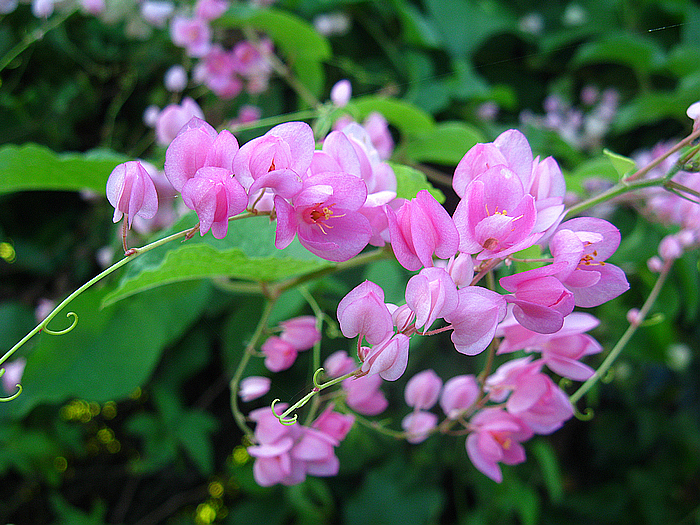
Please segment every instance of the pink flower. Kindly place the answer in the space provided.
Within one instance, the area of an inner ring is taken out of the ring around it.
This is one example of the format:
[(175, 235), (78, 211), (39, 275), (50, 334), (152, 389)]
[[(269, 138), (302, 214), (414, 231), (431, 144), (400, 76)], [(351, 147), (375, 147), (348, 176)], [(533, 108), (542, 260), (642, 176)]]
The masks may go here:
[[(217, 134), (213, 127), (199, 118), (192, 118), (180, 131), (167, 149), (164, 168), (165, 175), (176, 190), (181, 191), (187, 181), (195, 176), (198, 170), (204, 167), (211, 167), (222, 168), (229, 171), (233, 177), (233, 161), (238, 151), (238, 142), (230, 132), (225, 130)], [(237, 176), (236, 180), (240, 181)]]
[[(315, 144), (312, 130), (308, 124), (301, 122), (288, 122), (274, 127), (261, 137), (252, 140), (242, 146), (234, 162), (234, 171), (244, 187), (249, 191), (251, 205), (261, 197), (260, 191), (268, 187), (271, 193), (288, 199), (293, 197), (301, 191), (302, 183), (313, 157)], [(266, 209), (257, 204), (257, 209)]]
[(437, 426), (438, 417), (432, 413), (420, 410), (416, 410), (403, 418), (401, 425), (407, 435), (406, 440), (413, 445), (424, 441)]
[(530, 429), (539, 434), (549, 434), (560, 428), (564, 422), (573, 416), (573, 408), (566, 394), (545, 374), (532, 372), (521, 374), (518, 378), (514, 389), (505, 406), (508, 412), (520, 418)]
[(215, 20), (225, 13), (229, 6), (229, 0), (198, 0), (195, 6), (195, 16), (200, 19), (208, 21)]
[(271, 381), (269, 377), (255, 376), (250, 376), (241, 380), (240, 383), (239, 395), (244, 402), (252, 401), (266, 394), (270, 390)]
[(449, 419), (456, 419), (466, 410), (470, 408), (476, 403), (479, 393), (479, 388), (475, 376), (471, 375), (460, 375), (452, 378), (447, 381), (444, 386), (440, 398), (440, 406)]
[(185, 97), (182, 101), (182, 105), (173, 104), (166, 106), (158, 115), (155, 125), (157, 143), (163, 146), (168, 146), (186, 124), (194, 117), (201, 119), (204, 118), (203, 112), (195, 101), (189, 97)]
[(129, 229), (135, 216), (138, 215), (146, 219), (154, 217), (158, 208), (158, 198), (154, 183), (139, 161), (128, 161), (115, 167), (108, 179), (106, 187), (106, 194), (109, 202), (115, 209), (112, 222), (117, 222), (126, 214)]
[(407, 405), (418, 410), (427, 410), (433, 407), (438, 400), (442, 386), (442, 381), (432, 369), (427, 369), (415, 375), (407, 382), (404, 393)]
[(458, 352), (468, 355), (475, 355), (486, 349), (493, 339), (498, 324), (506, 315), (506, 301), (500, 294), (478, 286), (471, 286), (458, 289), (459, 302), (457, 308), (444, 319), (454, 327), (451, 338)]
[(436, 267), (422, 269), (419, 274), (412, 277), (406, 287), (406, 303), (416, 316), (415, 325), (418, 330), (422, 327), (425, 332), (430, 328), (436, 319), (448, 316), (457, 308), (459, 301), (458, 291), (450, 276), (444, 269)]
[(338, 413), (333, 411), (333, 405), (329, 404), (326, 408), (312, 424), (312, 427), (317, 429), (336, 440), (340, 442), (344, 439), (353, 426), (355, 418), (351, 415)]
[(233, 178), (232, 172), (225, 168), (205, 166), (197, 170), (194, 177), (187, 180), (182, 188), (183, 201), (187, 207), (196, 211), (200, 222), (200, 234), (204, 235), (211, 229), (213, 236), (218, 239), (224, 238), (227, 234), (229, 218), (245, 210), (248, 199), (246, 192), (237, 180)]
[(380, 159), (385, 160), (390, 158), (393, 152), (394, 146), (394, 141), (388, 127), (388, 123), (384, 116), (377, 112), (371, 112), (365, 119), (362, 124), (363, 128), (367, 131), (372, 144), (378, 153)]
[(21, 357), (3, 365), (4, 367), (2, 377), (2, 384), (4, 391), (8, 394), (14, 394), (18, 387), (16, 386), (20, 383), (26, 364), (26, 358)]
[(327, 260), (338, 262), (349, 260), (360, 252), (367, 244), (371, 235), (371, 227), (368, 220), (356, 211), (364, 204), (367, 194), (366, 186), (362, 180), (347, 174), (328, 173), (313, 176), (304, 180), (301, 191), (294, 197), (292, 205), (279, 194), (274, 199), (277, 218), (277, 225), (275, 247), (282, 249), (289, 245), (296, 235), (303, 246), (312, 253)]
[(189, 19), (182, 16), (174, 16), (171, 22), (170, 29), (171, 39), (175, 45), (186, 48), (188, 55), (192, 57), (202, 57), (206, 55), (210, 48), (211, 44), (211, 31), (207, 21), (199, 18)]
[(330, 94), (330, 98), (334, 105), (341, 108), (346, 106), (349, 101), (351, 97), (352, 91), (352, 87), (350, 81), (346, 79), (344, 79), (337, 82), (332, 88)]
[(378, 374), (384, 379), (388, 381), (394, 381), (403, 375), (407, 365), (408, 360), (409, 344), (410, 338), (403, 334), (399, 333), (370, 348), (364, 347), (360, 349), (361, 354), (360, 358), (363, 362), (361, 367), (361, 371), (366, 374)]
[(293, 345), (297, 351), (307, 350), (313, 347), (321, 338), (321, 334), (316, 327), (316, 318), (313, 316), (300, 316), (279, 323), (282, 328), (280, 336), (281, 339)]
[(464, 253), (459, 253), (456, 258), (452, 257), (448, 260), (445, 268), (448, 273), (457, 287), (469, 286), (474, 277), (474, 265), (472, 257), (468, 254)]
[(507, 301), (514, 304), (513, 313), (518, 322), (528, 329), (542, 333), (554, 333), (562, 327), (565, 317), (573, 311), (574, 305), (574, 295), (553, 275), (560, 266), (556, 264), (501, 278), (499, 282), (507, 290), (514, 293), (505, 297)]
[(510, 465), (514, 465), (526, 461), (525, 451), (521, 443), (531, 438), (533, 433), (520, 419), (498, 408), (487, 408), (476, 414), (470, 421), (469, 426), (472, 431), (466, 439), (466, 448), (469, 458), (477, 469), (490, 478), (499, 483), (502, 481), (502, 473), (497, 463), (501, 462)]
[(273, 372), (279, 372), (290, 368), (294, 363), (298, 354), (298, 350), (290, 343), (276, 336), (271, 336), (265, 341), (261, 347), (262, 353), (266, 356), (264, 362), (267, 369)]
[(223, 99), (229, 99), (238, 95), (243, 90), (243, 81), (236, 75), (234, 62), (231, 54), (227, 52), (219, 45), (214, 44), (200, 62), (195, 66), (194, 75), (195, 80), (207, 86), (218, 96)]
[(513, 352), (518, 350), (537, 351), (542, 353), (542, 361), (554, 372), (562, 376), (578, 381), (584, 381), (593, 375), (594, 371), (588, 366), (579, 362), (582, 357), (600, 352), (602, 348), (594, 338), (584, 333), (596, 327), (599, 323), (598, 319), (588, 313), (574, 312), (564, 318), (563, 327), (557, 332), (550, 334), (543, 334), (529, 330), (518, 323), (513, 316), (508, 316), (499, 326), (496, 334), (504, 337), (498, 349), (498, 354)]
[(355, 360), (349, 356), (346, 351), (340, 350), (330, 355), (324, 362), (323, 367), (326, 373), (330, 377), (335, 378), (351, 372), (357, 368)]
[(459, 232), (459, 251), (477, 255), (478, 260), (503, 257), (531, 246), (541, 237), (541, 233), (533, 233), (533, 228), (537, 219), (537, 214), (533, 197), (525, 192), (522, 182), (515, 173), (504, 165), (499, 165), (491, 168), (469, 183), (464, 196), (454, 213), (454, 221)]
[(178, 93), (186, 88), (188, 81), (186, 70), (180, 65), (176, 65), (169, 68), (164, 77), (164, 84), (166, 89), (171, 92)]
[(606, 220), (589, 217), (581, 217), (567, 221), (559, 226), (549, 243), (550, 250), (556, 262), (563, 261), (566, 267), (555, 275), (572, 293), (577, 306), (586, 307), (598, 306), (618, 296), (630, 288), (624, 272), (619, 268), (604, 261), (614, 253), (620, 243), (620, 231)]
[(141, 5), (141, 15), (145, 21), (156, 27), (162, 28), (166, 26), (168, 20), (174, 11), (174, 6), (172, 2), (163, 0), (146, 0)]
[(383, 412), (388, 406), (388, 402), (382, 391), (379, 388), (383, 381), (381, 377), (377, 375), (367, 375), (356, 378), (352, 377), (343, 381), (342, 386), (347, 393), (346, 404), (352, 409), (361, 414), (373, 416)]
[(377, 344), (383, 341), (393, 333), (393, 324), (392, 317), (384, 301), (384, 292), (382, 288), (370, 281), (365, 281), (352, 290), (340, 301), (337, 311), (337, 316), (341, 331), (345, 337), (350, 338), (358, 336), (366, 338), (367, 342), (371, 344)]
[(433, 266), (433, 255), (444, 259), (449, 258), (456, 254), (459, 243), (459, 235), (452, 219), (446, 211), (427, 190), (420, 190), (415, 199), (405, 202), (396, 213), (389, 205), (385, 207), (389, 223), (390, 237), (393, 251), (399, 263), (407, 269), (413, 271), (417, 270), (424, 266), (429, 267)]

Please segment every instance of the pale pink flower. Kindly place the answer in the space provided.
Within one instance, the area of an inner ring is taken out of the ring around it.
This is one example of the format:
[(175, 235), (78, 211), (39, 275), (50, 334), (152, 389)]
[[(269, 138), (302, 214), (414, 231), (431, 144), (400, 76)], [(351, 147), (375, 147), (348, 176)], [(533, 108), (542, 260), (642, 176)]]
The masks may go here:
[(330, 98), (334, 105), (341, 108), (346, 106), (349, 101), (351, 97), (352, 91), (352, 87), (350, 81), (346, 79), (344, 79), (337, 82), (331, 89)]
[(168, 69), (164, 77), (164, 84), (166, 89), (171, 92), (178, 93), (182, 91), (186, 88), (188, 80), (186, 70), (180, 65), (174, 65)]
[(425, 440), (437, 426), (438, 419), (436, 415), (430, 412), (420, 410), (416, 410), (403, 418), (401, 425), (407, 435), (406, 440), (412, 444), (417, 444)]
[(411, 378), (407, 383), (404, 392), (406, 404), (411, 407), (418, 410), (427, 410), (433, 407), (437, 403), (442, 386), (442, 380), (431, 368), (418, 373)]
[(269, 391), (271, 384), (270, 378), (261, 376), (249, 376), (240, 381), (239, 395), (244, 402), (248, 402), (259, 398), (266, 394)]
[(4, 373), (2, 376), (2, 384), (4, 391), (8, 394), (14, 394), (17, 390), (17, 385), (21, 383), (22, 376), (26, 365), (26, 358), (21, 357), (2, 365), (4, 369)]
[(166, 26), (168, 20), (172, 15), (174, 11), (174, 5), (172, 1), (158, 0), (146, 0), (140, 5), (141, 15), (145, 21), (156, 27), (162, 28)]
[(321, 338), (321, 334), (316, 326), (316, 318), (313, 316), (300, 316), (278, 323), (283, 328), (279, 338), (288, 342), (294, 346), (296, 350), (301, 351), (307, 350), (313, 347)]
[(382, 379), (389, 381), (394, 381), (403, 375), (407, 365), (408, 359), (410, 337), (400, 333), (392, 336), (370, 348), (366, 347), (361, 347), (359, 356), (362, 362), (361, 371), (366, 374), (379, 374)]
[(460, 375), (450, 379), (445, 383), (440, 396), (440, 405), (443, 411), (449, 419), (456, 419), (466, 410), (472, 407), (477, 401), (479, 394), (479, 386), (474, 375)]
[(261, 350), (265, 357), (264, 363), (266, 368), (273, 372), (279, 372), (290, 368), (294, 363), (298, 354), (298, 350), (290, 343), (281, 339), (277, 336), (271, 336), (261, 345)]
[(208, 21), (215, 20), (224, 14), (228, 8), (230, 3), (228, 0), (198, 0), (195, 5), (195, 17)]
[(485, 288), (476, 286), (468, 286), (458, 290), (459, 302), (457, 308), (444, 319), (454, 327), (450, 338), (458, 352), (468, 355), (475, 355), (486, 349), (493, 339), (498, 323), (503, 320), (507, 312), (506, 301), (501, 295)]
[(459, 288), (470, 285), (474, 277), (474, 263), (471, 255), (464, 253), (459, 253), (456, 257), (452, 257), (447, 261), (445, 269), (448, 273), (457, 287)]
[(520, 419), (501, 409), (495, 408), (488, 408), (477, 413), (470, 421), (469, 426), (472, 431), (467, 438), (466, 447), (469, 458), (477, 469), (490, 478), (499, 483), (502, 481), (502, 473), (498, 463), (513, 465), (524, 462), (526, 458), (525, 451), (521, 443), (531, 438), (534, 433)]
[(363, 337), (371, 344), (377, 344), (383, 341), (393, 333), (393, 326), (392, 317), (384, 301), (384, 290), (374, 283), (366, 280), (352, 290), (340, 301), (337, 311), (337, 316), (341, 331), (345, 337), (350, 338), (358, 336)]
[(407, 305), (415, 314), (415, 327), (419, 330), (427, 331), (437, 319), (447, 317), (457, 308), (459, 301), (458, 291), (450, 276), (442, 267), (423, 268), (419, 274), (412, 277), (407, 283), (405, 296)]
[(347, 379), (342, 382), (342, 387), (347, 392), (346, 405), (360, 414), (373, 416), (383, 412), (388, 406), (388, 402), (384, 394), (379, 388), (383, 381), (379, 375), (367, 375), (360, 377), (352, 377)]
[(175, 45), (186, 48), (188, 55), (192, 57), (203, 57), (208, 53), (211, 46), (211, 30), (207, 21), (199, 18), (190, 19), (176, 14), (171, 21), (170, 30), (171, 39)]
[(152, 218), (158, 210), (158, 198), (154, 183), (139, 161), (129, 161), (116, 166), (108, 178), (106, 189), (106, 194), (109, 202), (115, 209), (112, 222), (117, 222), (126, 214), (129, 229), (136, 214), (147, 219)]
[(326, 374), (330, 377), (335, 378), (351, 372), (357, 368), (357, 365), (354, 359), (348, 355), (346, 351), (340, 350), (330, 355), (324, 362), (323, 367)]
[(185, 97), (180, 105), (174, 104), (168, 105), (159, 113), (155, 123), (156, 137), (157, 143), (163, 146), (168, 146), (186, 124), (194, 117), (204, 120), (204, 115), (198, 104), (191, 97)]

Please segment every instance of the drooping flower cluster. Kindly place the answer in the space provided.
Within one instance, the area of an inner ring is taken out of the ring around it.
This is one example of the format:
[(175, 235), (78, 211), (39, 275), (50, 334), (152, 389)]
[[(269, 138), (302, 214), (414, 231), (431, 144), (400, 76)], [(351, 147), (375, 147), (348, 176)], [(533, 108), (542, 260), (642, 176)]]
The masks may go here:
[[(510, 361), (478, 378), (461, 374), (444, 383), (433, 371), (422, 372), (408, 382), (405, 401), (414, 410), (401, 422), (407, 439), (416, 444), (435, 432), (452, 431), (459, 425), (467, 435), (466, 451), (476, 467), (494, 480), (502, 479), (498, 463), (515, 464), (526, 458), (522, 443), (535, 434), (550, 434), (574, 413), (566, 395), (542, 370), (544, 366), (569, 379), (586, 380), (593, 371), (579, 360), (601, 348), (586, 332), (596, 325), (595, 317), (572, 310), (596, 306), (617, 297), (629, 287), (623, 271), (607, 261), (620, 244), (620, 232), (606, 220), (582, 217), (563, 222), (565, 182), (555, 160), (534, 158), (526, 138), (515, 129), (503, 133), (492, 143), (475, 145), (454, 170), (453, 188), (461, 199), (452, 217), (426, 189), (411, 199), (397, 199), (395, 173), (380, 157), (367, 130), (354, 122), (330, 133), (316, 150), (312, 129), (303, 122), (286, 122), (241, 146), (229, 131), (218, 132), (195, 116), (178, 133), (166, 151), (165, 174), (186, 205), (198, 214), (202, 236), (210, 230), (217, 239), (226, 236), (229, 218), (245, 210), (268, 214), (276, 223), (276, 248), (284, 249), (296, 237), (307, 250), (330, 261), (341, 262), (355, 257), (368, 245), (390, 244), (397, 261), (414, 275), (407, 281), (404, 304), (386, 304), (382, 288), (369, 280), (358, 285), (341, 300), (336, 311), (341, 333), (349, 339), (357, 338), (356, 357), (337, 351), (325, 361), (326, 375), (340, 383), (341, 406), (365, 415), (379, 415), (389, 404), (380, 387), (383, 380), (395, 381), (405, 373), (410, 357), (411, 338), (449, 332), (456, 351), (469, 357), (485, 351), (496, 337), (502, 338), (499, 355), (519, 350), (540, 352), (542, 358), (527, 357)], [(255, 458), (255, 476), (260, 484), (299, 483), (307, 474), (331, 475), (338, 470), (333, 450), (348, 431), (338, 433), (318, 427), (284, 426), (269, 408), (254, 412), (256, 444), (248, 449)], [(322, 339), (314, 317), (305, 316), (281, 323), (281, 334), (268, 337), (260, 348), (268, 370), (275, 373), (292, 367), (299, 352), (311, 348)], [(540, 267), (500, 277), (504, 294), (479, 285), (482, 277), (537, 243), (550, 251)], [(263, 378), (250, 378), (241, 384), (241, 397), (248, 401), (265, 394), (271, 385)], [(447, 418), (441, 423), (431, 409), (439, 402)], [(136, 207), (117, 210), (131, 216)]]

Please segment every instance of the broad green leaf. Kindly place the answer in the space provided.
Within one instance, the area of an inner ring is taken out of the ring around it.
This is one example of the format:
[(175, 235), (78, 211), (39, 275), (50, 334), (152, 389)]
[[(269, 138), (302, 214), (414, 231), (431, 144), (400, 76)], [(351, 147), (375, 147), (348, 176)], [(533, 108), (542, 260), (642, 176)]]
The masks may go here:
[(561, 501), (564, 495), (563, 483), (561, 471), (556, 454), (551, 445), (547, 440), (539, 439), (533, 443), (531, 449), (539, 464), (546, 487), (552, 502), (557, 503)]
[(393, 163), (389, 163), (395, 172), (397, 180), (397, 198), (411, 199), (415, 197), (419, 191), (425, 189), (429, 191), (437, 201), (441, 203), (445, 202), (445, 195), (438, 189), (432, 186), (428, 181), (424, 173), (416, 169), (409, 166)]
[(375, 111), (380, 113), (386, 118), (388, 122), (407, 135), (414, 135), (419, 134), (435, 127), (435, 122), (432, 116), (410, 103), (399, 99), (373, 95), (369, 95), (351, 100), (347, 107), (355, 116), (358, 121), (363, 119), (370, 113)]
[(626, 175), (632, 171), (636, 168), (636, 162), (632, 159), (616, 153), (604, 148), (603, 153), (610, 161), (618, 174), (620, 178)]
[[(129, 265), (117, 288), (105, 298), (105, 304), (109, 304), (139, 292), (169, 283), (205, 278), (222, 277), (254, 281), (273, 281), (316, 271), (334, 264), (309, 253), (297, 240), (284, 250), (275, 249), (275, 224), (269, 222), (269, 218), (261, 216), (230, 222), (227, 237), (218, 241), (210, 234), (202, 236), (198, 235), (185, 242), (177, 242), (164, 245), (140, 256)], [(173, 230), (183, 229), (186, 224), (193, 224), (192, 216), (187, 216)]]
[[(24, 392), (13, 403), (7, 404), (18, 415), (26, 414), (33, 407), (44, 402), (58, 402), (74, 397), (99, 402), (123, 399), (148, 379), (157, 363), (164, 347), (179, 337), (206, 306), (211, 288), (205, 283), (180, 283), (144, 293), (128, 301), (104, 309), (100, 307), (105, 291), (98, 289), (88, 290), (70, 304), (67, 310), (77, 312), (78, 324), (70, 333), (60, 336), (40, 335), (37, 347), (28, 357), (23, 379)], [(50, 323), (53, 329), (63, 329), (59, 320), (68, 321), (60, 315)]]
[(572, 65), (576, 67), (599, 63), (611, 63), (625, 65), (640, 73), (646, 74), (651, 72), (655, 67), (663, 61), (663, 51), (654, 41), (637, 35), (626, 33), (620, 33), (584, 44), (578, 51), (572, 61)]
[(0, 147), (0, 194), (19, 191), (34, 190), (56, 190), (75, 191), (87, 189), (104, 194), (107, 178), (116, 165), (131, 159), (115, 153), (106, 151), (96, 151), (85, 153), (70, 153), (58, 154), (43, 146), (29, 143), (21, 146), (7, 145)]
[(604, 156), (600, 156), (586, 161), (579, 166), (565, 177), (567, 189), (581, 195), (585, 193), (583, 185), (586, 180), (591, 178), (602, 179), (615, 183), (619, 180), (619, 174), (608, 157)]
[(485, 140), (482, 134), (474, 128), (460, 122), (447, 122), (438, 124), (435, 128), (415, 136), (408, 141), (405, 154), (415, 162), (430, 162), (452, 166), (456, 166), (469, 149), (477, 143)]

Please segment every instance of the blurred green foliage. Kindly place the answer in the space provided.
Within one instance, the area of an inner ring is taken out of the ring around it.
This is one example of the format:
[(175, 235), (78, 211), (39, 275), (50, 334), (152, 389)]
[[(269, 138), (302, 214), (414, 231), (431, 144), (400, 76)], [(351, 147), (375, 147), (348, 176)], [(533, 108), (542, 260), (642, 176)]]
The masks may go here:
[[(639, 330), (606, 382), (595, 387), (584, 400), (596, 412), (592, 421), (571, 421), (553, 435), (528, 442), (528, 463), (505, 469), (500, 486), (481, 475), (467, 460), (463, 437), (439, 436), (413, 447), (357, 424), (338, 451), (342, 468), (337, 478), (310, 478), (300, 486), (260, 488), (252, 480), (252, 465), (230, 413), (228, 383), (262, 309), (262, 300), (209, 277), (276, 279), (327, 266), (295, 245), (282, 257), (271, 248), (272, 232), (262, 219), (244, 224), (224, 241), (214, 243), (210, 236), (148, 254), (111, 281), (81, 296), (72, 307), (81, 318), (75, 332), (55, 339), (43, 333), (18, 352), (28, 360), (22, 397), (0, 407), (0, 523), (107, 523), (424, 524), (700, 524), (700, 342), (698, 257), (691, 252), (677, 263), (653, 311), (658, 322)], [(688, 132), (687, 105), (700, 99), (700, 9), (693, 0), (582, 0), (572, 3), (482, 0), (287, 0), (268, 10), (236, 4), (218, 24), (233, 39), (244, 26), (268, 32), (283, 60), (314, 95), (325, 100), (335, 80), (350, 78), (356, 96), (346, 110), (359, 120), (375, 109), (385, 113), (398, 143), (393, 159), (406, 197), (428, 185), (419, 170), (448, 176), (468, 148), (518, 124), (521, 111), (541, 114), (546, 97), (555, 94), (574, 106), (582, 105), (581, 90), (587, 85), (618, 90), (621, 105), (601, 147), (584, 152), (550, 130), (528, 124), (523, 128), (537, 155), (555, 155), (569, 176), (569, 188), (582, 193), (590, 176), (615, 181), (621, 176), (602, 146), (623, 155)], [(80, 199), (76, 189), (101, 190), (112, 167), (127, 157), (143, 156), (161, 167), (164, 155), (141, 120), (146, 105), (174, 102), (161, 83), (167, 68), (187, 60), (159, 29), (146, 40), (127, 37), (123, 23), (109, 24), (76, 13), (11, 61), (0, 77), (0, 331), (3, 351), (32, 328), (39, 298), (60, 299), (98, 272), (97, 251), (120, 244), (106, 198)], [(623, 242), (612, 260), (627, 272), (633, 289), (595, 312), (604, 321), (594, 334), (608, 350), (625, 330), (627, 309), (640, 306), (655, 281), (645, 264), (666, 232), (621, 204), (610, 219), (623, 231)], [(385, 417), (396, 428), (403, 415), (403, 386), (410, 375), (429, 366), (444, 378), (481, 370), (483, 356), (467, 359), (450, 349), (448, 338), (439, 335), (414, 346), (405, 378), (384, 388), (394, 408)], [(338, 299), (364, 278), (380, 283), (390, 301), (401, 301), (408, 273), (384, 261), (310, 281), (306, 288), (332, 317)], [(198, 87), (190, 89), (214, 126), (233, 118), (243, 103), (257, 103), (267, 118), (308, 107), (281, 79), (275, 79), (267, 93), (224, 101)], [(42, 24), (23, 4), (0, 24), (0, 58)], [(272, 396), (297, 400), (310, 382), (311, 359), (304, 356), (298, 366), (274, 381)], [(352, 21), (348, 33), (324, 37), (312, 28), (315, 15), (341, 10)], [(292, 289), (276, 304), (271, 323), (311, 311), (301, 295)], [(352, 344), (328, 329), (323, 341), (324, 356)], [(495, 120), (479, 117), (485, 101), (499, 106)], [(432, 180), (453, 207), (456, 199), (439, 177)], [(253, 360), (247, 373), (266, 374), (260, 360)], [(61, 315), (51, 322), (55, 330), (68, 321)], [(239, 134), (242, 143), (265, 130)]]

